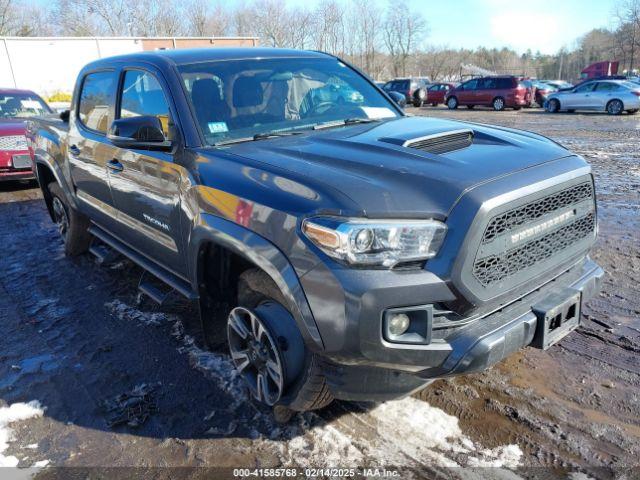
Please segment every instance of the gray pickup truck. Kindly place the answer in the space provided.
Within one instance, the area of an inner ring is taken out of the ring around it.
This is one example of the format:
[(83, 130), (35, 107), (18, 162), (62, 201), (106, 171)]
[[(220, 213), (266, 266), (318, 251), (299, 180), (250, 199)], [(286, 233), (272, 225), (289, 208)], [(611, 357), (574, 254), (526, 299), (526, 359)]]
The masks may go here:
[(582, 305), (598, 290), (604, 271), (587, 256), (598, 231), (593, 177), (587, 162), (553, 141), (532, 133), (478, 124), (406, 116), (393, 100), (362, 73), (335, 57), (317, 52), (271, 49), (205, 49), (140, 53), (99, 60), (84, 67), (77, 80), (71, 110), (59, 119), (33, 121), (28, 134), (35, 156), (37, 175), (49, 213), (59, 228), (68, 256), (114, 249), (144, 268), (139, 290), (160, 302), (173, 290), (199, 304), (202, 326), (211, 344), (225, 346), (256, 401), (274, 407), (275, 416), (322, 407), (334, 399), (381, 401), (407, 395), (437, 378), (481, 371), (527, 345), (547, 349), (579, 325)]

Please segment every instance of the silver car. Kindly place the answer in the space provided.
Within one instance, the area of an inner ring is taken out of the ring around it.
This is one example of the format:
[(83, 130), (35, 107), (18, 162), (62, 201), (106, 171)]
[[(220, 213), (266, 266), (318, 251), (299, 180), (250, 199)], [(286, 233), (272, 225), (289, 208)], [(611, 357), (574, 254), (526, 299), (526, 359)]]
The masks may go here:
[(603, 80), (601, 81), (593, 81), (584, 83), (571, 90), (554, 92), (549, 95), (545, 103), (546, 111), (553, 113), (563, 111), (587, 110), (604, 111), (613, 115), (618, 115), (624, 111), (633, 114), (640, 110), (640, 85), (622, 80)]

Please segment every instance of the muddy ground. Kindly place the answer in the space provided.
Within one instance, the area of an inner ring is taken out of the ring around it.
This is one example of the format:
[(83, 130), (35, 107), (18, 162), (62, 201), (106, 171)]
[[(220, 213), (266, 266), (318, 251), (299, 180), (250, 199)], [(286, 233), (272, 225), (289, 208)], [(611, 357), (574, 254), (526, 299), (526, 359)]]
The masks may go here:
[[(415, 397), (375, 406), (338, 402), (319, 412), (298, 415), (287, 427), (275, 424), (267, 412), (251, 404), (224, 353), (201, 350), (193, 308), (177, 299), (161, 311), (148, 303), (136, 304), (136, 283), (141, 271), (127, 260), (100, 267), (91, 256), (68, 260), (34, 185), (0, 183), (0, 321), (0, 407), (32, 401), (31, 410), (12, 423), (5, 420), (9, 408), (0, 408), (0, 465), (16, 461), (20, 467), (141, 467), (137, 470), (107, 470), (105, 475), (129, 478), (135, 473), (157, 477), (197, 474), (213, 478), (223, 475), (219, 470), (158, 470), (154, 467), (275, 467), (279, 466), (402, 467), (403, 476), (432, 477), (563, 477), (569, 472), (583, 472), (594, 478), (639, 477), (640, 451), (640, 117), (572, 114), (550, 115), (537, 110), (504, 112), (435, 109), (428, 107), (414, 113), (522, 128), (547, 135), (586, 157), (595, 171), (599, 204), (600, 239), (592, 256), (607, 270), (603, 292), (586, 306), (582, 327), (547, 352), (527, 348), (487, 372), (435, 383)], [(138, 395), (133, 409), (117, 409), (121, 394)], [(37, 475), (63, 478), (78, 470), (44, 469)], [(9, 428), (14, 431), (9, 442), (3, 443)]]

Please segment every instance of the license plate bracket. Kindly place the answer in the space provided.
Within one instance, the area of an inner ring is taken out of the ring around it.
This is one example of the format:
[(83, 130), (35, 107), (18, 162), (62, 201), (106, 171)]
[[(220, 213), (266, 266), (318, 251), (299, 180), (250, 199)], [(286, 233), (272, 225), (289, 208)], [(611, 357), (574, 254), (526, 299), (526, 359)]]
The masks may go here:
[(531, 308), (537, 318), (536, 332), (533, 340), (530, 346), (546, 350), (579, 326), (581, 317), (581, 291), (571, 288), (565, 287), (553, 293)]
[(13, 168), (18, 169), (26, 169), (32, 167), (31, 158), (29, 154), (21, 154), (17, 155), (12, 155), (12, 162)]

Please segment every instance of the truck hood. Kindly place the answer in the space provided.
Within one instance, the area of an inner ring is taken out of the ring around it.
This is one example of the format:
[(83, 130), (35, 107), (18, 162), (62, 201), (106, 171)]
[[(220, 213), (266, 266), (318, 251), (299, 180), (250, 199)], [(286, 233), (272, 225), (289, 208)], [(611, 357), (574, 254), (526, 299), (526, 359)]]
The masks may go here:
[(2, 119), (0, 122), (0, 136), (19, 135), (24, 135), (26, 130), (25, 123), (25, 119)]
[[(399, 215), (405, 217), (445, 217), (464, 193), (475, 186), (571, 154), (566, 149), (546, 138), (532, 133), (497, 127), (423, 117), (404, 117), (377, 123), (335, 128), (298, 136), (275, 138), (232, 145), (225, 152), (261, 163), (265, 168), (322, 192), (322, 186), (348, 197), (357, 205), (359, 212), (372, 217), (379, 217)], [(458, 150), (437, 154), (402, 145), (406, 141), (432, 135), (452, 132), (462, 130), (473, 130), (473, 144)], [(322, 205), (330, 210), (336, 205)]]

